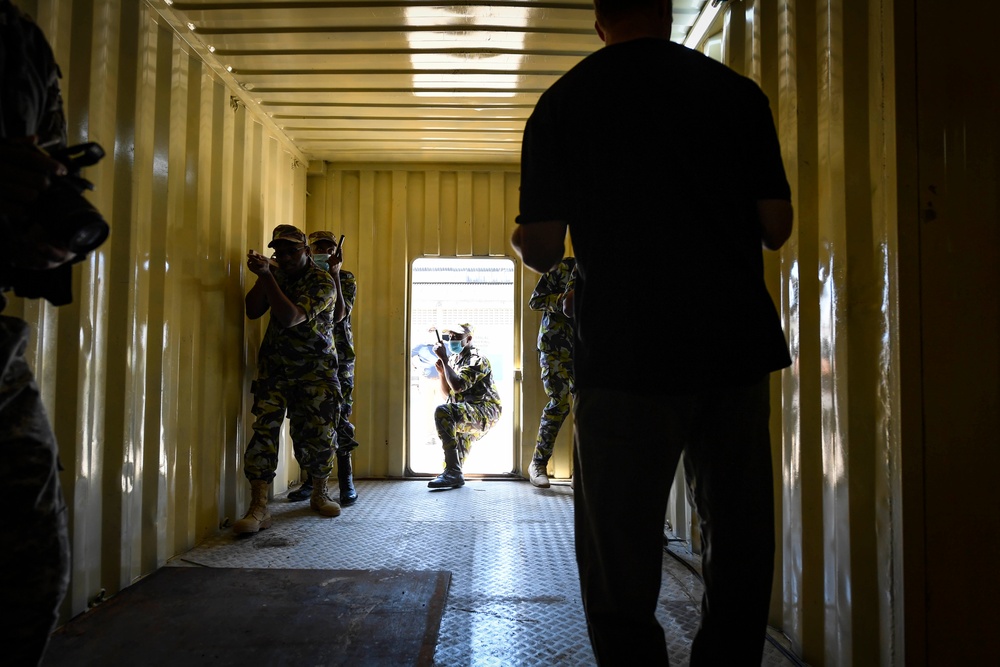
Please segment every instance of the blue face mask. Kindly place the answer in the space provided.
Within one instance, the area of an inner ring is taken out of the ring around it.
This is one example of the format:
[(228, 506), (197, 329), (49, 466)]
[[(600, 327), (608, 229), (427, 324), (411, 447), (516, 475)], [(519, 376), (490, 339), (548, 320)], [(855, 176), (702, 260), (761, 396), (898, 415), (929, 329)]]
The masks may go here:
[(329, 254), (311, 254), (312, 258), (316, 265), (325, 270), (329, 270), (328, 260), (330, 256)]
[(464, 347), (460, 340), (448, 340), (447, 344), (450, 354), (457, 354), (461, 353)]

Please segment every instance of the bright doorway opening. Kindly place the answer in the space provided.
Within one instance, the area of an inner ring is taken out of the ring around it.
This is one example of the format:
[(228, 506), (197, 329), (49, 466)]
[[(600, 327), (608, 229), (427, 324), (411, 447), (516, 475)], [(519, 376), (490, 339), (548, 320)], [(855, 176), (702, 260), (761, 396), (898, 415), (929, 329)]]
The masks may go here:
[(410, 383), (408, 415), (409, 427), (408, 467), (412, 474), (440, 474), (443, 464), (443, 454), (433, 421), (433, 409), (442, 402), (437, 377), (428, 377), (427, 363), (433, 370), (433, 359), (428, 350), (437, 339), (432, 329), (457, 321), (470, 323), (474, 329), (472, 343), (490, 362), (502, 405), (501, 419), (484, 437), (474, 443), (463, 465), (463, 472), (477, 474), (510, 474), (514, 469), (513, 406), (514, 314), (514, 261), (503, 258), (421, 258), (414, 261), (411, 274), (410, 317)]

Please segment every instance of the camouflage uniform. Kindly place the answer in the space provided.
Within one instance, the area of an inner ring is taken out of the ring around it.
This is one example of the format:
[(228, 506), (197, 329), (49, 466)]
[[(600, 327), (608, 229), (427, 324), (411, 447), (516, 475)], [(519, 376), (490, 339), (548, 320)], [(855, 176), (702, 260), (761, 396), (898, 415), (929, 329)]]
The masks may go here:
[(460, 392), (452, 392), (447, 403), (438, 406), (434, 413), (434, 420), (443, 450), (458, 449), (459, 461), (463, 462), (471, 448), (472, 443), (484, 436), (499, 420), (501, 412), (500, 396), (493, 380), (490, 362), (479, 354), (478, 350), (470, 344), (458, 354), (449, 356), (449, 365), (466, 383), (467, 388)]
[(0, 481), (3, 485), (8, 509), (0, 531), (3, 547), (0, 551), (0, 577), (5, 594), (15, 611), (5, 621), (1, 632), (9, 664), (35, 665), (43, 654), (50, 633), (56, 626), (58, 609), (69, 585), (71, 561), (67, 522), (67, 509), (60, 486), (57, 444), (24, 352), (30, 335), (27, 323), (15, 318), (0, 316), (0, 362), (3, 374), (0, 383), (0, 447), (4, 448), (0, 461)]
[(355, 439), (355, 428), (349, 419), (352, 413), (355, 363), (356, 357), (350, 319), (356, 297), (357, 283), (354, 274), (348, 271), (340, 270), (340, 282), (345, 301), (346, 311), (344, 319), (335, 325), (334, 334), (339, 366), (338, 373), (342, 397), (340, 413), (336, 428), (337, 432), (338, 453), (348, 453), (357, 447), (358, 443)]
[[(58, 621), (58, 611), (69, 587), (71, 568), (68, 515), (59, 477), (58, 447), (33, 374), (24, 355), (30, 335), (28, 324), (19, 319), (0, 315), (0, 484), (5, 491), (8, 508), (0, 529), (0, 585), (13, 612), (5, 618), (0, 635), (8, 665), (37, 665), (43, 655), (50, 635)], [(40, 29), (6, 0), (0, 0), (0, 78), (4, 83), (0, 95), (0, 138), (10, 139), (36, 135), (39, 143), (55, 148), (66, 146), (66, 128), (59, 85), (60, 72), (51, 50)], [(44, 296), (58, 306), (71, 300), (71, 268), (68, 264), (51, 271), (38, 272), (37, 282), (46, 284), (46, 293), (25, 296)], [(6, 253), (16, 252), (11, 236), (13, 220), (0, 215), (0, 233)], [(11, 287), (13, 277), (0, 259), (0, 313), (8, 303), (4, 292)]]
[(537, 341), (541, 378), (548, 401), (543, 409), (532, 463), (545, 465), (551, 456), (558, 433), (570, 410), (570, 396), (574, 389), (573, 357), (574, 321), (563, 314), (564, 294), (575, 285), (575, 257), (565, 258), (555, 267), (541, 276), (529, 301), (529, 308), (543, 313)]
[(310, 262), (301, 275), (294, 281), (279, 270), (274, 270), (275, 279), (283, 292), (306, 313), (306, 320), (295, 326), (283, 328), (272, 317), (260, 348), (257, 378), (253, 384), (254, 404), (252, 411), (256, 418), (253, 427), (254, 434), (247, 448), (244, 459), (244, 471), (248, 480), (273, 480), (277, 464), (280, 429), (287, 410), (293, 447), (300, 466), (314, 477), (328, 477), (332, 472), (341, 397), (338, 375), (338, 362), (333, 333), (333, 311), (336, 292), (333, 280), (329, 273)]

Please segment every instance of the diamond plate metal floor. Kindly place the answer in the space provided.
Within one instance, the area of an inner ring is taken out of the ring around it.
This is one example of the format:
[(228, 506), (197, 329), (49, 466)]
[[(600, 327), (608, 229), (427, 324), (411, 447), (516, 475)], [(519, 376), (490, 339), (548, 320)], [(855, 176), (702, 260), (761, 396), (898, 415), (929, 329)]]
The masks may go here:
[[(227, 530), (167, 564), (173, 566), (360, 569), (447, 570), (453, 575), (435, 654), (435, 664), (443, 667), (474, 666), (527, 667), (561, 665), (584, 667), (595, 664), (585, 627), (574, 556), (572, 491), (568, 484), (555, 484), (549, 489), (536, 489), (525, 481), (471, 480), (462, 489), (429, 491), (424, 480), (362, 480), (356, 483), (360, 500), (335, 519), (322, 518), (309, 510), (307, 502), (293, 503), (280, 496), (270, 503), (274, 526), (254, 536), (238, 538)], [(700, 579), (683, 561), (665, 553), (658, 618), (666, 630), (672, 665), (687, 665), (691, 641), (697, 626), (701, 591)], [(782, 667), (801, 664), (788, 657), (772, 642), (765, 641), (764, 665)]]

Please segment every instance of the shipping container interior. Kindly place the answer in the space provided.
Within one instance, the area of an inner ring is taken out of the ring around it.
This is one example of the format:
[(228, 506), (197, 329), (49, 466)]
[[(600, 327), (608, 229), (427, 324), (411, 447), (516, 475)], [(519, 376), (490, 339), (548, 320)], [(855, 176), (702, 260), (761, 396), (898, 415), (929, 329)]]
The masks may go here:
[[(70, 143), (97, 141), (108, 155), (85, 174), (96, 186), (88, 196), (112, 226), (110, 239), (74, 269), (74, 299), (67, 307), (13, 298), (4, 314), (24, 318), (34, 329), (28, 354), (59, 440), (73, 551), (72, 583), (60, 617), (66, 622), (193, 550), (223, 539), (250, 499), (241, 459), (250, 431), (250, 385), (266, 321), (246, 319), (243, 299), (253, 280), (245, 265), (247, 249), (265, 247), (277, 223), (345, 234), (345, 266), (359, 277), (353, 323), (357, 352), (353, 418), (361, 445), (353, 455), (358, 482), (410, 484), (430, 476), (420, 429), (420, 389), (412, 382), (410, 351), (426, 334), (426, 323), (456, 305), (429, 299), (424, 288), (443, 265), (504, 276), (472, 299), (453, 289), (458, 308), (476, 307), (504, 369), (508, 420), (472, 475), (479, 483), (524, 485), (544, 399), (534, 347), (540, 316), (526, 305), (538, 276), (519, 262), (508, 243), (518, 213), (520, 131), (542, 91), (601, 43), (593, 29), (593, 5), (580, 0), (474, 2), (195, 0), (16, 0), (44, 29), (60, 64)], [(1000, 128), (1000, 67), (989, 31), (1000, 24), (1000, 3), (938, 0), (674, 0), (674, 40), (701, 50), (758, 82), (771, 101), (797, 214), (794, 235), (780, 253), (767, 253), (766, 276), (792, 351), (793, 366), (772, 377), (772, 433), (778, 539), (770, 622), (797, 660), (813, 665), (990, 664), (1000, 596), (1000, 487), (992, 478), (1000, 466)], [(670, 530), (697, 560), (697, 520), (681, 493), (666, 518)], [(549, 471), (567, 483), (572, 474), (572, 424), (561, 432)], [(284, 448), (272, 493), (281, 495), (300, 478), (290, 446)], [(627, 460), (627, 484), (642, 484), (642, 460)], [(740, 123), (741, 109), (719, 109), (718, 123)], [(719, 183), (744, 178), (720, 165)]]

